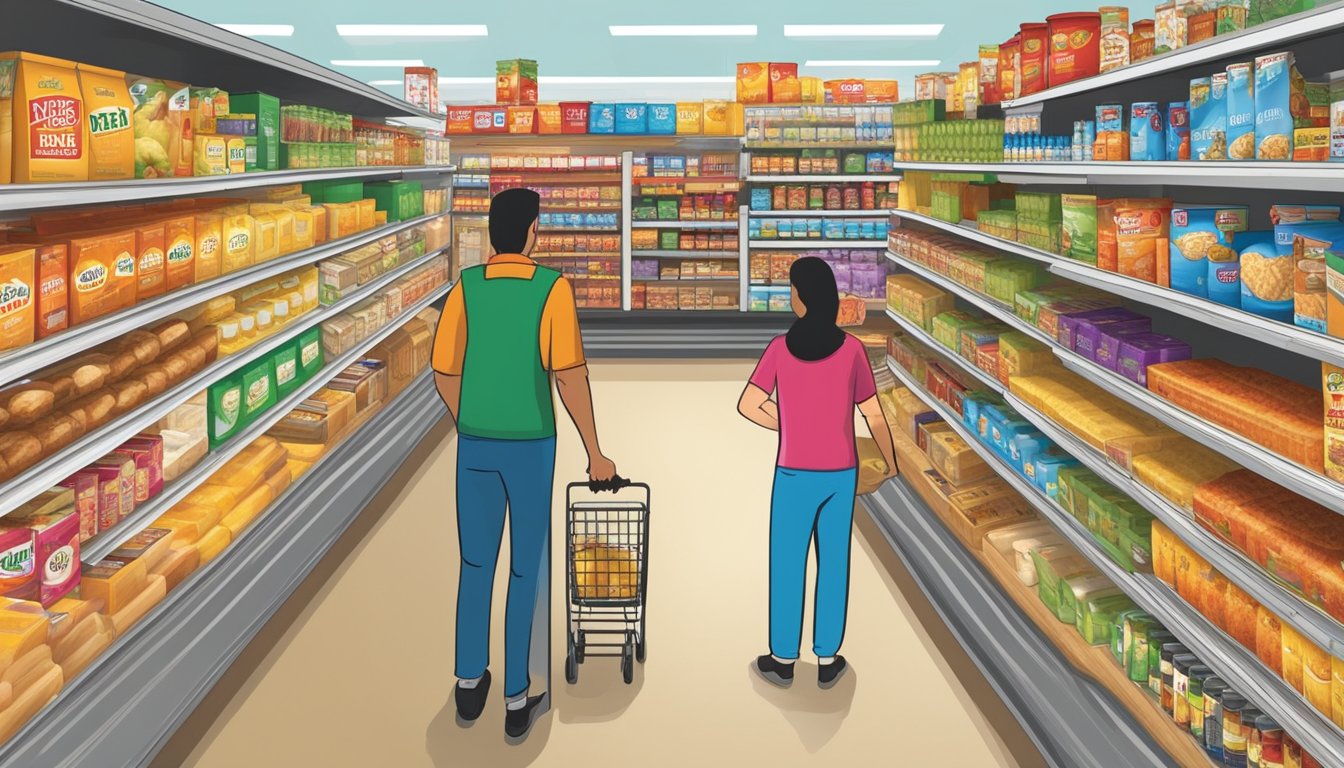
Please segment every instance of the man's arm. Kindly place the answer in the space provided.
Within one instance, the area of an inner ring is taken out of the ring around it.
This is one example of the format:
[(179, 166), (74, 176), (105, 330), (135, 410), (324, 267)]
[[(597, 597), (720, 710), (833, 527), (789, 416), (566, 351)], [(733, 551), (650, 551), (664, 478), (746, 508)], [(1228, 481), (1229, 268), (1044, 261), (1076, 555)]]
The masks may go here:
[(769, 399), (769, 394), (758, 386), (749, 383), (740, 397), (738, 408), (739, 413), (749, 420), (760, 426), (773, 431), (779, 431), (778, 410), (776, 404)]
[(616, 475), (616, 465), (601, 452), (595, 421), (587, 364), (582, 364), (555, 372), (558, 393), (563, 404), (580, 435), (589, 459), (588, 473), (591, 481), (608, 481)]
[(458, 418), (462, 385), (462, 377), (458, 375), (451, 375), (435, 372), (434, 376), (436, 388), (441, 398), (447, 407), (455, 423), (457, 422)]
[(879, 401), (878, 396), (872, 396), (858, 405), (859, 409), (865, 420), (870, 431), (887, 466), (887, 477), (894, 477), (899, 474), (892, 435)]

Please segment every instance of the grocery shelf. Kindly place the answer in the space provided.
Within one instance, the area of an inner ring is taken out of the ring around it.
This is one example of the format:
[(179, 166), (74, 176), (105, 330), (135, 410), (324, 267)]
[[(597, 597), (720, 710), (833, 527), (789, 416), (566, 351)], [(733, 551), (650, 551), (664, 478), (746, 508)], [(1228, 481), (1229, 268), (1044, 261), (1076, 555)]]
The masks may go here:
[(549, 234), (570, 233), (602, 233), (615, 234), (621, 231), (619, 227), (580, 227), (558, 226), (551, 226), (549, 227), (538, 227), (538, 232)]
[(539, 210), (540, 213), (558, 213), (562, 214), (577, 213), (620, 213), (622, 209), (619, 205), (613, 206), (576, 206), (572, 207), (558, 206), (550, 206), (542, 205)]
[(651, 249), (641, 250), (637, 249), (631, 252), (632, 257), (639, 258), (672, 258), (676, 259), (693, 258), (711, 258), (736, 259), (739, 253), (735, 250), (689, 249)]
[[(1180, 509), (1110, 461), (1107, 457), (1031, 405), (1017, 397), (996, 378), (941, 346), (926, 332), (902, 316), (888, 310), (888, 314), (901, 328), (962, 371), (972, 376), (989, 390), (1000, 395), (1029, 422), (1066, 451), (1104, 479), (1140, 504), (1228, 578), (1317, 645), (1334, 655), (1344, 658), (1344, 625), (1278, 583), (1262, 568), (1197, 524), (1189, 513)], [(888, 365), (898, 376), (897, 364), (889, 358)]]
[(895, 376), (940, 416), (1010, 485), (1046, 519), (1099, 571), (1184, 642), (1212, 670), (1272, 717), (1311, 754), (1326, 765), (1344, 765), (1344, 732), (1313, 707), (1274, 672), (1263, 665), (1257, 657), (1219, 629), (1154, 576), (1129, 573), (1111, 559), (1096, 543), (1089, 531), (974, 436), (947, 405), (933, 397), (898, 366), (890, 366)]
[(428, 371), (299, 479), (215, 560), (201, 567), (76, 677), (66, 682), (59, 696), (0, 748), (0, 765), (27, 768), (55, 768), (76, 765), (147, 765), (263, 626), (446, 414)]
[(1220, 34), (1213, 38), (1091, 77), (1071, 82), (1002, 103), (1003, 109), (1014, 109), (1131, 83), (1145, 79), (1178, 73), (1189, 67), (1235, 57), (1247, 57), (1289, 48), (1291, 43), (1307, 38), (1341, 34), (1344, 29), (1344, 8), (1337, 2), (1229, 34)]
[(116, 449), (128, 439), (148, 428), (228, 374), (267, 355), (280, 346), (327, 319), (352, 307), (401, 277), (422, 266), (443, 251), (436, 251), (377, 278), (335, 304), (301, 316), (283, 329), (235, 354), (221, 357), (185, 381), (152, 401), (85, 436), (70, 446), (23, 472), (17, 477), (0, 484), (0, 515), (6, 514)]
[(648, 359), (705, 358), (757, 359), (772, 339), (786, 331), (794, 318), (790, 313), (752, 313), (732, 310), (580, 310), (585, 354), (590, 358)]
[(654, 176), (633, 177), (632, 182), (634, 187), (668, 185), (692, 185), (696, 184), (715, 185), (739, 184), (742, 180), (736, 176), (678, 176), (674, 177)]
[(1166, 310), (1229, 332), (1299, 354), (1314, 360), (1321, 360), (1344, 366), (1344, 340), (1308, 330), (1140, 280), (1104, 270), (1083, 263), (978, 231), (972, 222), (954, 224), (913, 212), (894, 210), (894, 216), (933, 228), (1009, 253), (1045, 263), (1051, 272), (1068, 280), (1098, 288), (1133, 301)]
[(681, 220), (663, 221), (645, 220), (631, 222), (631, 229), (672, 229), (695, 230), (722, 230), (737, 231), (739, 227), (739, 220), (712, 220), (708, 221), (696, 220)]
[(297, 390), (271, 408), (224, 444), (209, 453), (192, 469), (164, 488), (162, 493), (140, 506), (108, 533), (99, 535), (81, 546), (81, 560), (87, 564), (96, 563), (147, 527), (198, 487), (206, 482), (225, 464), (349, 366), (359, 360), (408, 320), (443, 297), (453, 286), (449, 283), (432, 292), (349, 352), (334, 360), (328, 360), (316, 375)]
[(176, 81), (215, 86), (230, 92), (262, 90), (286, 102), (312, 105), (362, 116), (394, 117), (403, 116), (432, 118), (437, 116), (353, 78), (339, 73), (272, 46), (142, 0), (46, 0), (39, 2), (8, 0), (1, 7), (8, 22), (0, 27), (0, 50), (37, 50), (44, 54), (135, 73), (160, 73)]
[[(196, 196), (265, 186), (295, 184), (336, 179), (373, 180), (399, 178), (413, 171), (424, 171), (425, 168), (401, 166), (365, 167), (322, 169), (266, 171), (214, 176), (108, 181), (0, 185), (0, 212), (16, 212), (52, 208), (129, 202), (183, 196)], [(452, 167), (434, 167), (432, 173), (450, 173)], [(68, 0), (52, 0), (53, 5)]]
[(562, 153), (572, 149), (599, 152), (619, 153), (626, 150), (644, 151), (651, 150), (668, 150), (737, 151), (741, 145), (741, 137), (697, 134), (669, 135), (629, 134), (581, 134), (451, 134), (453, 154), (470, 154), (493, 151), (506, 152), (526, 151), (539, 153), (549, 150)]
[(383, 238), (437, 219), (444, 214), (436, 213), (413, 219), (395, 223), (278, 258), (174, 291), (124, 310), (73, 327), (63, 332), (16, 349), (0, 357), (0, 385), (12, 383), (30, 374), (115, 338), (129, 331), (144, 327), (210, 300), (251, 284), (375, 242)]
[(855, 240), (833, 239), (814, 239), (795, 238), (778, 240), (753, 240), (749, 242), (749, 248), (756, 249), (802, 249), (825, 248), (876, 249), (886, 249), (888, 244), (888, 240)]
[(1001, 182), (1021, 184), (1074, 185), (1117, 185), (1248, 188), (1322, 192), (1344, 192), (1344, 164), (1324, 162), (1290, 162), (1268, 161), (1228, 162), (1177, 161), (1153, 162), (1134, 161), (1116, 162), (998, 162), (992, 163), (896, 161), (903, 171), (926, 171), (936, 173), (970, 173), (996, 175)]
[(872, 181), (877, 182), (896, 182), (902, 179), (902, 174), (840, 174), (832, 175), (810, 174), (800, 175), (749, 175), (746, 180), (749, 183), (787, 183), (791, 184), (806, 183), (847, 183)]
[(885, 209), (859, 210), (753, 210), (749, 212), (750, 218), (793, 218), (797, 217), (814, 218), (835, 218), (860, 217), (883, 218), (889, 216), (891, 212)]
[(1126, 379), (1061, 347), (1057, 341), (1016, 316), (1011, 309), (977, 293), (919, 264), (888, 251), (888, 257), (910, 271), (990, 313), (1002, 321), (1048, 345), (1063, 365), (1073, 372), (1099, 386), (1121, 400), (1158, 419), (1178, 432), (1268, 479), (1344, 515), (1344, 486), (1308, 468), (1291, 461), (1241, 436), (1192, 414)]
[(1075, 667), (943, 524), (902, 477), (884, 484), (876, 493), (859, 497), (863, 506), (953, 635), (1024, 729), (1049, 764), (1058, 768), (1128, 768), (1181, 765), (1154, 743), (1152, 737), (1110, 693)]
[[(875, 141), (863, 142), (859, 141), (845, 142), (761, 142), (745, 141), (742, 146), (747, 150), (798, 149), (814, 149), (818, 150), (833, 149), (854, 149), (889, 150), (893, 148), (893, 143), (889, 141)], [(859, 106), (872, 106), (870, 105), (855, 105)]]

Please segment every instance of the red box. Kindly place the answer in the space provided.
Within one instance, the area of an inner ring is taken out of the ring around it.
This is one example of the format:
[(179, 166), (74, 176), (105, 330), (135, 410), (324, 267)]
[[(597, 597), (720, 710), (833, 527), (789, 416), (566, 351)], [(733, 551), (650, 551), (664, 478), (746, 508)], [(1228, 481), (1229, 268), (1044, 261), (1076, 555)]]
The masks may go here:
[(771, 62), (769, 66), (770, 94), (769, 99), (771, 103), (778, 103), (793, 104), (802, 102), (801, 82), (798, 78), (798, 63), (783, 63)]
[(561, 134), (584, 134), (588, 133), (590, 102), (561, 102), (559, 106), (561, 110)]
[(445, 134), (454, 134), (459, 135), (472, 133), (474, 128), (474, 116), (475, 108), (468, 106), (448, 106), (446, 110)]
[(507, 108), (502, 106), (473, 107), (473, 133), (481, 134), (508, 133)]
[(865, 82), (859, 79), (838, 80), (826, 81), (825, 85), (829, 90), (832, 103), (841, 103), (845, 104), (866, 103), (866, 91)]
[(154, 435), (141, 435), (127, 442), (118, 451), (130, 454), (135, 458), (137, 467), (136, 490), (136, 498), (137, 504), (161, 494), (164, 486), (163, 473), (163, 462), (164, 454), (162, 437)]

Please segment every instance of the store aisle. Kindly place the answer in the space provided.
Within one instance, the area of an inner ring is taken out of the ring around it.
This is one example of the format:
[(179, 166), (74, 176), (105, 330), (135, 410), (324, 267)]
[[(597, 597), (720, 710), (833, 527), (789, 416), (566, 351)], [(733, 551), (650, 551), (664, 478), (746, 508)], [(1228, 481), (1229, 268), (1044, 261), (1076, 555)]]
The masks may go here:
[[(850, 620), (844, 651), (856, 672), (830, 692), (816, 688), (814, 659), (804, 658), (791, 691), (773, 689), (749, 675), (748, 661), (765, 650), (768, 500), (773, 436), (737, 417), (733, 406), (751, 367), (746, 363), (602, 363), (593, 367), (594, 393), (604, 446), (625, 475), (646, 480), (654, 487), (648, 661), (626, 687), (615, 660), (596, 659), (583, 666), (577, 686), (563, 684), (563, 603), (555, 603), (554, 707), (520, 748), (503, 744), (501, 700), (496, 689), (486, 715), (469, 731), (456, 726), (451, 698), (453, 618), (457, 561), (455, 522), (451, 505), (455, 444), (446, 431), (394, 480), (403, 487), (387, 489), (268, 626), (162, 752), (155, 766), (476, 766), (684, 765), (688, 759), (781, 766), (870, 765), (876, 756), (905, 765), (1013, 766), (1043, 764), (1030, 742), (943, 626), (861, 511), (853, 567)], [(562, 429), (556, 480), (582, 474), (582, 450), (571, 427)], [(503, 576), (501, 571), (494, 644), (501, 649)], [(562, 507), (556, 501), (556, 542), (561, 541)], [(491, 662), (502, 677), (502, 651)], [(563, 579), (558, 548), (556, 580)]]

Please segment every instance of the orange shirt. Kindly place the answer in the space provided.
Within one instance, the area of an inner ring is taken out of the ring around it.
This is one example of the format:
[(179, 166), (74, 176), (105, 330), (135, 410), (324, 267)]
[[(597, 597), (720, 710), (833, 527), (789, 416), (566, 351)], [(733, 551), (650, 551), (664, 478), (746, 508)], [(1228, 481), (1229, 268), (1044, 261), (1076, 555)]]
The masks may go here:
[[(573, 288), (562, 276), (555, 283), (544, 306), (539, 332), (542, 368), (549, 371), (559, 371), (583, 365), (585, 361)], [(468, 320), (460, 282), (449, 292), (436, 333), (431, 362), (435, 372), (448, 375), (461, 375), (465, 356)], [(525, 256), (514, 254), (497, 254), (488, 260), (485, 279), (506, 278), (530, 279), (537, 266), (536, 262)]]

